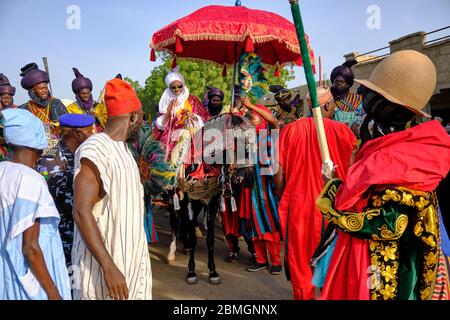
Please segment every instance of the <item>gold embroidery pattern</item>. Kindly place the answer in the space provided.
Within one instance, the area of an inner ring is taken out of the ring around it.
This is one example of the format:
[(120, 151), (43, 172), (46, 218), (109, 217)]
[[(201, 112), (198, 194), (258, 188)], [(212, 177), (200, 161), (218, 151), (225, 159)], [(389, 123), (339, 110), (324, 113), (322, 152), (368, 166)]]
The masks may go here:
[(379, 191), (372, 191), (371, 204), (370, 209), (362, 213), (342, 212), (337, 211), (333, 206), (334, 200), (340, 181), (331, 180), (324, 189), (317, 202), (318, 207), (326, 219), (331, 221), (345, 231), (360, 231), (364, 226), (364, 219), (369, 220), (381, 214), (384, 205), (389, 202), (401, 205), (400, 214), (395, 222), (395, 227), (394, 231), (385, 224), (381, 225), (378, 229), (379, 233), (371, 235), (370, 246), (370, 251), (372, 267), (379, 271), (379, 282), (377, 286), (371, 286), (371, 298), (375, 300), (380, 299), (392, 299), (397, 296), (399, 259), (398, 244), (397, 240), (403, 235), (409, 223), (414, 235), (421, 240), (420, 254), (424, 261), (420, 264), (419, 287), (419, 299), (425, 300), (431, 298), (438, 263), (440, 242), (439, 221), (437, 210), (437, 200), (434, 192), (423, 192), (401, 187), (389, 187)]
[(397, 241), (378, 241), (370, 240), (369, 251), (371, 259), (371, 267), (372, 273), (371, 278), (370, 295), (372, 300), (392, 300), (397, 296), (398, 284), (398, 272), (399, 258), (398, 245)]
[[(419, 295), (421, 300), (427, 300), (431, 298), (433, 284), (436, 277), (437, 268), (439, 256), (439, 246), (440, 242), (439, 225), (436, 196), (434, 192), (425, 192), (413, 190), (402, 187), (390, 188), (382, 191), (382, 194), (376, 194), (372, 196), (372, 205), (375, 207), (383, 206), (387, 201), (393, 201), (414, 209), (417, 213), (413, 215), (412, 227), (415, 236), (421, 239), (423, 245), (422, 252), (423, 261), (419, 281)], [(396, 230), (406, 229), (408, 222), (408, 217), (401, 214), (396, 224)]]
[(339, 185), (335, 184), (329, 184), (333, 182), (336, 183), (336, 180), (331, 180), (324, 190), (322, 194), (319, 198), (316, 203), (322, 213), (326, 219), (332, 222), (338, 226), (345, 231), (354, 232), (360, 231), (363, 228), (365, 219), (370, 220), (374, 217), (381, 215), (380, 209), (368, 210), (363, 213), (354, 212), (338, 211), (333, 207), (333, 203), (336, 193), (337, 189)]

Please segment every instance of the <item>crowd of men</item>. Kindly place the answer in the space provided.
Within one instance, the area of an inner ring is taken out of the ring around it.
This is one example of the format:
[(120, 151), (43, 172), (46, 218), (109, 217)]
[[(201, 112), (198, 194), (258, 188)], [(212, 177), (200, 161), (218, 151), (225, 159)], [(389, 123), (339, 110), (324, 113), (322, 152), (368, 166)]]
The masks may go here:
[[(152, 298), (152, 275), (148, 244), (156, 241), (154, 221), (151, 211), (150, 179), (166, 195), (171, 218), (189, 226), (174, 230), (187, 251), (196, 249), (192, 234), (200, 209), (220, 215), (229, 250), (226, 260), (231, 263), (239, 259), (238, 237), (243, 237), (253, 258), (247, 270), (251, 272), (268, 269), (274, 276), (284, 272), (292, 285), (294, 300), (325, 299), (375, 300), (404, 299), (448, 299), (450, 287), (448, 278), (450, 243), (446, 230), (449, 226), (449, 204), (450, 136), (439, 121), (433, 120), (423, 110), (433, 94), (436, 84), (436, 69), (430, 59), (415, 50), (395, 52), (380, 62), (368, 79), (354, 79), (351, 62), (336, 67), (331, 74), (332, 87), (318, 86), (317, 93), (331, 159), (335, 166), (334, 177), (322, 175), (322, 159), (310, 97), (305, 97), (310, 110), (304, 114), (300, 99), (281, 86), (270, 86), (278, 105), (271, 109), (257, 104), (237, 86), (233, 106), (224, 106), (224, 92), (209, 86), (202, 100), (191, 94), (183, 76), (178, 70), (170, 71), (165, 78), (167, 88), (161, 96), (158, 116), (153, 123), (145, 123), (141, 103), (131, 85), (119, 76), (106, 82), (100, 103), (93, 100), (93, 83), (75, 68), (72, 86), (76, 101), (67, 105), (50, 94), (48, 74), (32, 62), (21, 69), (22, 85), (31, 99), (20, 107), (14, 104), (15, 89), (4, 74), (0, 74), (0, 215), (0, 299), (124, 299), (143, 300)], [(255, 131), (257, 147), (272, 149), (277, 166), (272, 166), (262, 159), (257, 149), (249, 148), (247, 152), (254, 161), (239, 165), (223, 163), (187, 163), (185, 159), (194, 157), (195, 148), (190, 148), (191, 138), (210, 122), (223, 116), (235, 126)], [(215, 179), (202, 202), (181, 185), (189, 179)], [(210, 266), (210, 284), (220, 284), (220, 279), (213, 262)], [(196, 275), (190, 262), (187, 283), (196, 284)], [(170, 246), (168, 261), (175, 259), (175, 247)], [(149, 151), (149, 143), (155, 143), (162, 149)], [(357, 93), (350, 91), (356, 81), (360, 85)]]

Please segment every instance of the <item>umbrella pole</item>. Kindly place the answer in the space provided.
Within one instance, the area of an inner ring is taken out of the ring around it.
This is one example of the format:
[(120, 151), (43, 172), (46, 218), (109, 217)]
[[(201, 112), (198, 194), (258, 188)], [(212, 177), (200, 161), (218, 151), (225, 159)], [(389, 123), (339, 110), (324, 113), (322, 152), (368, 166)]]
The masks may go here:
[(321, 111), (318, 100), (316, 87), (316, 83), (313, 72), (307, 44), (302, 20), (298, 0), (289, 0), (294, 21), (300, 46), (304, 70), (307, 82), (309, 92), (313, 108), (312, 109), (313, 115), (315, 122), (323, 164), (321, 172), (329, 178), (333, 176), (334, 166), (330, 157), (322, 117)]
[(234, 48), (234, 60), (232, 74), (232, 87), (231, 106), (230, 110), (234, 108), (235, 104), (235, 88), (237, 73), (237, 62), (236, 64), (237, 58), (237, 46), (235, 43)]
[[(237, 72), (236, 67), (237, 69), (237, 44), (234, 44), (234, 58), (233, 62), (232, 79), (232, 88), (231, 105), (230, 109), (231, 111), (234, 107), (235, 103), (235, 87)], [(235, 5), (236, 7), (241, 6), (241, 2), (240, 0), (236, 0)]]

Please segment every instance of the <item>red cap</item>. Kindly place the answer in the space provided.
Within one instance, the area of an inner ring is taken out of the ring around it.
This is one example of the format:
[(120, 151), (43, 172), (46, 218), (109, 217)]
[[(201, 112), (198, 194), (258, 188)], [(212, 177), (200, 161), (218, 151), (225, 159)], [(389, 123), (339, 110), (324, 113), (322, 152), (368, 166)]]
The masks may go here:
[(107, 110), (108, 116), (116, 116), (128, 114), (135, 111), (139, 110), (142, 106), (140, 101), (136, 93), (132, 87), (128, 82), (115, 78), (107, 82), (105, 89), (104, 99)]

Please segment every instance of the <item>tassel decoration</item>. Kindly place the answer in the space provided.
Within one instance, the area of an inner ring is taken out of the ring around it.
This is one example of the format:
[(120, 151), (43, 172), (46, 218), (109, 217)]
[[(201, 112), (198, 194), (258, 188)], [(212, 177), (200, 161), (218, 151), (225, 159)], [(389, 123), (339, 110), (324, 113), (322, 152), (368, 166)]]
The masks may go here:
[(276, 67), (274, 71), (274, 76), (278, 78), (279, 76), (280, 78), (280, 74), (279, 65), (277, 62)]
[(209, 215), (209, 211), (207, 207), (208, 206), (205, 206), (204, 211), (204, 225), (205, 231), (208, 231), (208, 225)]
[(182, 40), (178, 37), (176, 37), (176, 53), (182, 53), (183, 51), (183, 47), (181, 41)]
[(245, 45), (245, 51), (248, 53), (254, 52), (255, 49), (251, 38), (250, 36), (248, 37), (247, 37)]
[(221, 195), (220, 200), (220, 210), (221, 212), (225, 212), (226, 210), (225, 199), (223, 195)]
[(234, 197), (232, 195), (231, 200), (231, 207), (233, 214), (235, 211), (236, 213), (238, 209), (237, 208), (236, 202)]
[(150, 61), (155, 62), (156, 60), (156, 54), (154, 49), (151, 49)]
[(174, 56), (172, 61), (172, 65), (171, 66), (172, 70), (176, 68), (177, 66), (177, 58), (178, 57)]
[(225, 78), (226, 76), (227, 78), (227, 67), (226, 62), (223, 66), (222, 72), (221, 76)]
[(176, 211), (180, 210), (180, 203), (179, 198), (176, 192), (175, 193), (173, 197), (173, 202), (175, 212)]
[(189, 220), (192, 221), (194, 217), (193, 208), (192, 209), (192, 204), (190, 201), (188, 204), (188, 208)]

